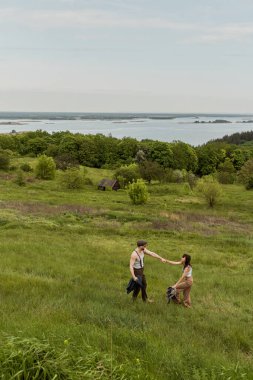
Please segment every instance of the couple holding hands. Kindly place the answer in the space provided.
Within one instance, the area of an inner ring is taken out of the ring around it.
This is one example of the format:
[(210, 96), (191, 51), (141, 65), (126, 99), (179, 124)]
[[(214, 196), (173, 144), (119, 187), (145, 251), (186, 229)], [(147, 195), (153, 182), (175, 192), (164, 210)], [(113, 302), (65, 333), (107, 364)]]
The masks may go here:
[(133, 289), (133, 300), (137, 300), (136, 299), (141, 290), (142, 298), (143, 302), (154, 302), (148, 298), (146, 290), (147, 286), (146, 279), (144, 273), (144, 256), (147, 255), (158, 259), (165, 263), (172, 265), (183, 265), (182, 275), (178, 281), (172, 286), (175, 290), (174, 302), (180, 304), (180, 292), (183, 291), (183, 305), (186, 307), (191, 307), (190, 291), (193, 282), (191, 260), (191, 256), (184, 253), (180, 261), (173, 261), (167, 260), (163, 258), (157, 254), (148, 250), (147, 247), (147, 242), (144, 240), (137, 241), (137, 245), (136, 249), (132, 252), (130, 260), (130, 270), (132, 278), (135, 282), (135, 285)]

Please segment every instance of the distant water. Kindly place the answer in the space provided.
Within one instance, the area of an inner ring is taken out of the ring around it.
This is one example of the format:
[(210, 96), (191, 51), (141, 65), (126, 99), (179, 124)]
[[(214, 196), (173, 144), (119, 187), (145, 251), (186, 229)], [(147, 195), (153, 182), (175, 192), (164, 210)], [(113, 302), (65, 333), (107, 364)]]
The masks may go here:
[(253, 114), (249, 115), (215, 114), (152, 114), (144, 113), (140, 114), (94, 113), (8, 113), (4, 112), (0, 114), (0, 133), (8, 133), (14, 130), (17, 132), (26, 131), (35, 131), (39, 129), (47, 131), (50, 133), (61, 131), (69, 131), (73, 133), (92, 134), (100, 133), (106, 135), (111, 135), (118, 138), (126, 137), (133, 137), (139, 140), (146, 139), (150, 139), (170, 142), (175, 140), (179, 140), (195, 146), (202, 144), (210, 140), (218, 138), (238, 132), (249, 131), (253, 130)]

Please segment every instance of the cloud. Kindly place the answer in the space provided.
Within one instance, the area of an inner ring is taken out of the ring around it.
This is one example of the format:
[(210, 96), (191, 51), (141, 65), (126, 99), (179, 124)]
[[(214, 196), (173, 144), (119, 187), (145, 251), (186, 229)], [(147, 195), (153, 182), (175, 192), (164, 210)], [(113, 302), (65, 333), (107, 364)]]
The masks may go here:
[(222, 42), (227, 41), (242, 41), (247, 39), (253, 36), (253, 25), (251, 24), (233, 24), (229, 25), (225, 25), (220, 27), (216, 27), (210, 28), (204, 31), (201, 35), (196, 38), (194, 38), (195, 42), (214, 43)]
[(25, 25), (30, 27), (39, 28), (91, 28), (115, 28), (159, 29), (182, 30), (196, 29), (195, 24), (172, 21), (158, 17), (133, 17), (114, 11), (92, 10), (94, 9), (86, 10), (26, 10), (15, 8), (8, 8), (0, 10), (0, 19), (3, 22), (13, 23), (16, 25)]
[[(241, 41), (249, 39), (253, 34), (253, 24), (241, 23), (214, 25), (206, 25), (199, 23), (177, 21), (171, 20), (162, 16), (153, 17), (142, 15), (130, 12), (119, 11), (113, 10), (109, 11), (101, 9), (78, 9), (73, 10), (61, 9), (40, 9), (42, 10), (30, 9), (26, 10), (21, 8), (2, 8), (0, 11), (0, 21), (2, 25), (20, 26), (28, 28), (45, 30), (50, 29), (77, 29), (82, 30), (89, 29), (131, 29), (154, 30), (166, 30), (174, 32), (184, 32), (188, 36), (185, 42), (192, 43), (217, 43), (231, 40), (234, 41)], [(185, 37), (181, 34), (182, 41)], [(68, 2), (73, 0), (63, 0)]]

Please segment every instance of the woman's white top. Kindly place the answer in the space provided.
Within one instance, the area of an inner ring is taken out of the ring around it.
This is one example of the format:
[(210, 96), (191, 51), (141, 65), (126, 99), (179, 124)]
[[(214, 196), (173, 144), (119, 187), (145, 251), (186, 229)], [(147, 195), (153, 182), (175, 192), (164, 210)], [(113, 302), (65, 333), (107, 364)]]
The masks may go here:
[[(186, 277), (188, 278), (192, 276), (192, 267), (189, 265), (190, 266), (186, 267), (191, 269), (186, 273)], [(183, 270), (184, 271), (186, 268), (184, 268)]]

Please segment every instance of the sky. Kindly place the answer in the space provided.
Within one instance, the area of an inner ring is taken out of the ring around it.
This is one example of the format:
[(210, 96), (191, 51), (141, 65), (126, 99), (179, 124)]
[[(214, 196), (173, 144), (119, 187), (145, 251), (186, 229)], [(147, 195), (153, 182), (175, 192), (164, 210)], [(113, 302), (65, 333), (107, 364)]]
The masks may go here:
[(172, 112), (253, 113), (253, 0), (74, 0), (0, 0), (0, 111), (124, 112)]

